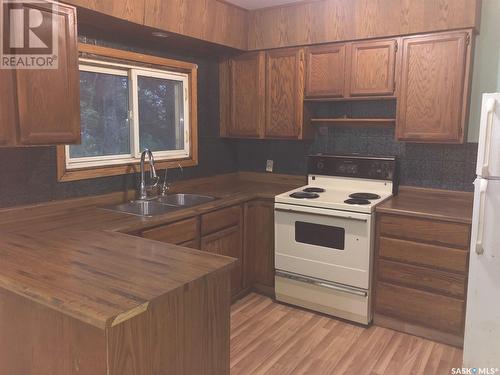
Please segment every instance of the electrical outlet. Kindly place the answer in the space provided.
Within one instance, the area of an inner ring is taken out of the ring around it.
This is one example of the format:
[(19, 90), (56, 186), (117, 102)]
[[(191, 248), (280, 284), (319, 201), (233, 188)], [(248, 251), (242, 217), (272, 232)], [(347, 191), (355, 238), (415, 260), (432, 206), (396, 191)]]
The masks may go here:
[(272, 173), (273, 171), (274, 161), (272, 160), (267, 160), (266, 165), (266, 172), (268, 172)]

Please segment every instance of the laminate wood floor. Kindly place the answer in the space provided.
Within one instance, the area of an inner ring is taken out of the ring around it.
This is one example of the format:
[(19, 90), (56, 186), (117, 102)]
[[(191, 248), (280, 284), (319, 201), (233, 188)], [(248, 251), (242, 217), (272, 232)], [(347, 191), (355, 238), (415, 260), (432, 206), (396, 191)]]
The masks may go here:
[(314, 313), (276, 303), (269, 298), (253, 293), (232, 305), (231, 317), (231, 375), (286, 374), (301, 374), (328, 375), (357, 374), (361, 375), (374, 374), (380, 375), (391, 374), (403, 375), (410, 374), (451, 374), (451, 367), (461, 367), (462, 350), (449, 346), (384, 328), (373, 326), (368, 329)]

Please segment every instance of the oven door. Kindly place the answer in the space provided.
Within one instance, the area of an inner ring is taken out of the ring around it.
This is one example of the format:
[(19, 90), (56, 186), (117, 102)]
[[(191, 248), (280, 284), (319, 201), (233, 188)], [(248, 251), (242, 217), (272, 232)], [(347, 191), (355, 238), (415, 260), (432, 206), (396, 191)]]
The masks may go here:
[(315, 278), (365, 289), (369, 289), (372, 252), (373, 218), (372, 214), (366, 214), (343, 211), (275, 203), (275, 253), (276, 269)]

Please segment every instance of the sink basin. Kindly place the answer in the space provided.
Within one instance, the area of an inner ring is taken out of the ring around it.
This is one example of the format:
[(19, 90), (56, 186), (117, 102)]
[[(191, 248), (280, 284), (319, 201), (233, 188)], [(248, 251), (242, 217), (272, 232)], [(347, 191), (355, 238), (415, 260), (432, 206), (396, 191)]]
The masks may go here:
[(177, 194), (173, 194), (162, 197), (155, 199), (155, 201), (164, 204), (172, 205), (180, 207), (190, 207), (210, 202), (215, 200), (216, 198), (211, 196), (207, 196), (194, 194), (184, 194), (181, 193)]
[(167, 204), (154, 201), (143, 201), (139, 200), (121, 204), (114, 206), (109, 207), (105, 207), (105, 209), (126, 213), (134, 215), (146, 217), (150, 217), (164, 214), (178, 210), (183, 207)]

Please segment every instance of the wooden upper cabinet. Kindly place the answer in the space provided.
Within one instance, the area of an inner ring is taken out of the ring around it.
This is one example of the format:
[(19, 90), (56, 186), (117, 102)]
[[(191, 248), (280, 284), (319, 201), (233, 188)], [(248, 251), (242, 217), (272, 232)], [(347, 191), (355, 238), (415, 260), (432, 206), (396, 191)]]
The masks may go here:
[(17, 87), (17, 96), (19, 119), (19, 142), (24, 145), (65, 144), (79, 143), (80, 139), (79, 71), (78, 62), (76, 11), (74, 7), (60, 3), (53, 14), (50, 2), (46, 5), (38, 3), (25, 3), (25, 7), (40, 10), (45, 17), (53, 17), (53, 22), (58, 22), (58, 46), (57, 69), (20, 69), (16, 71)]
[(265, 103), (264, 99), (265, 93), (265, 56), (264, 52), (244, 54), (229, 61), (230, 76), (229, 74), (230, 100), (230, 111), (229, 122), (227, 126), (227, 136), (260, 137), (263, 133), (265, 117)]
[(306, 97), (328, 97), (339, 98), (344, 96), (345, 78), (346, 52), (346, 44), (336, 44), (327, 46), (309, 47), (306, 51), (306, 72), (305, 93)]
[(395, 75), (397, 44), (395, 39), (390, 40), (372, 41), (356, 43), (352, 43), (350, 47), (351, 53), (350, 52), (351, 62), (349, 72), (349, 96), (392, 96), (395, 92)]
[(467, 115), (467, 102), (469, 94), (471, 47), (471, 33), (466, 31), (452, 32), (402, 38), (402, 68), (400, 92), (399, 96), (396, 135), (399, 140), (420, 142), (463, 143), (465, 133), (464, 129)]
[(100, 1), (92, 0), (64, 0), (65, 3), (89, 9), (115, 17), (140, 24), (144, 24), (145, 4), (145, 0), (119, 0), (121, 1), (111, 0)]
[(266, 52), (266, 111), (265, 136), (271, 138), (300, 139), (304, 138), (303, 117), (304, 79), (304, 53), (303, 49), (295, 49), (290, 49), (271, 51)]
[(17, 123), (17, 116), (15, 90), (15, 74), (14, 70), (0, 69), (0, 146), (9, 146), (15, 143)]

